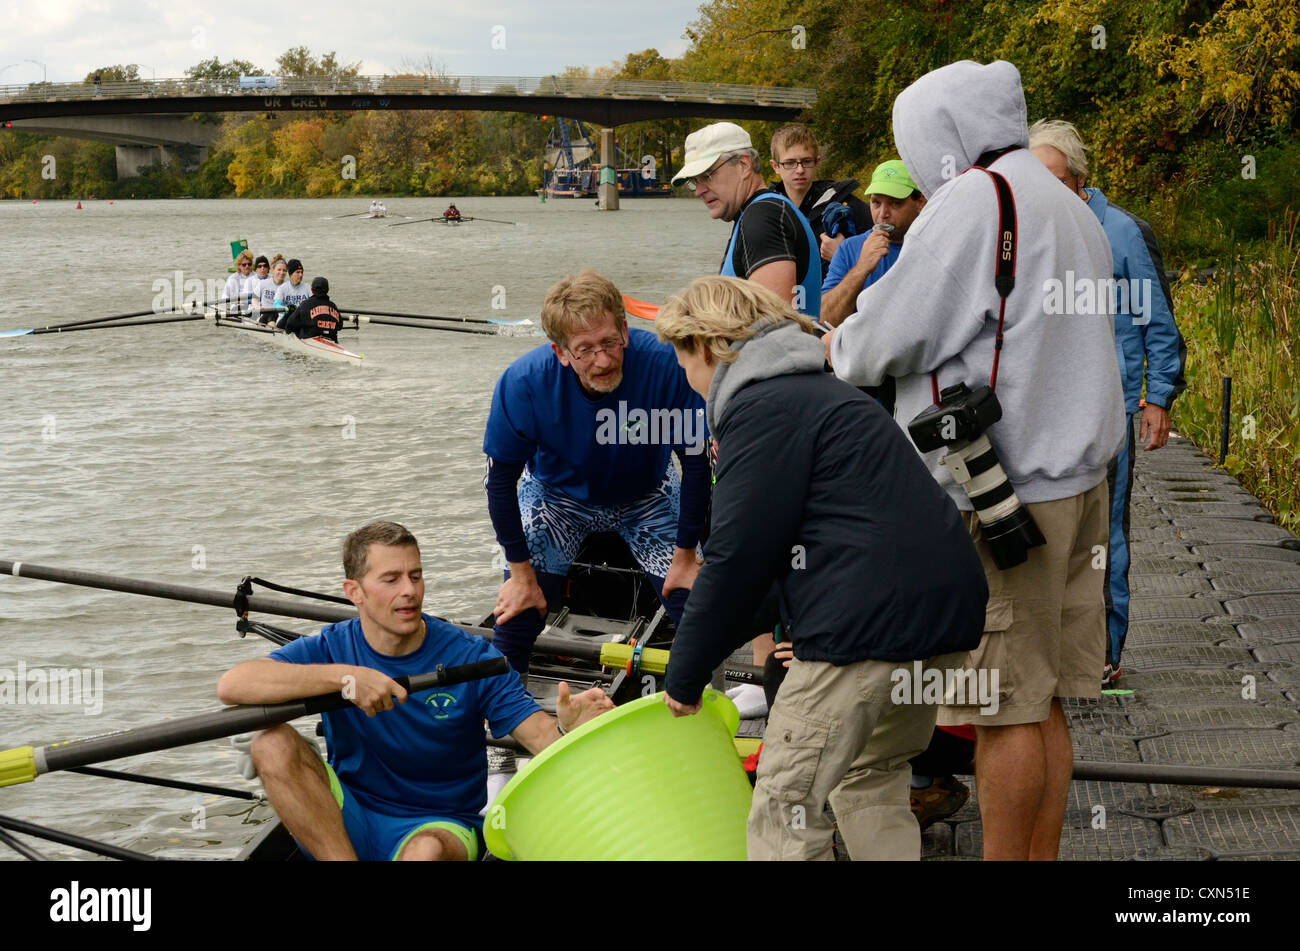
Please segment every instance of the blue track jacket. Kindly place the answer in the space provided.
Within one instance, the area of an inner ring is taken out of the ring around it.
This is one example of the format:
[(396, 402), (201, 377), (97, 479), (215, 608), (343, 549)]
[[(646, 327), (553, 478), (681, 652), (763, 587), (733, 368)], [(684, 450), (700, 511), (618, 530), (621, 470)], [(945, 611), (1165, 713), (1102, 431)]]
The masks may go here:
[(1102, 225), (1112, 250), (1115, 281), (1124, 283), (1127, 291), (1117, 290), (1115, 334), (1127, 415), (1138, 412), (1145, 368), (1147, 401), (1167, 409), (1186, 386), (1184, 375), (1186, 347), (1173, 319), (1171, 295), (1158, 244), (1149, 224), (1119, 206), (1109, 202), (1099, 188), (1084, 188), (1089, 197), (1087, 203)]

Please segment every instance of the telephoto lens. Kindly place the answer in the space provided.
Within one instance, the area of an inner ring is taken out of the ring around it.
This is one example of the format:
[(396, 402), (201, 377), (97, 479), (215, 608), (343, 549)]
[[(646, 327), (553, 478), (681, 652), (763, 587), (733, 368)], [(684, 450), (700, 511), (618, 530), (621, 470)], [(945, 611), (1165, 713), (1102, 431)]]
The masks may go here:
[(964, 445), (951, 447), (951, 451), (941, 461), (962, 487), (972, 504), (980, 521), (984, 537), (999, 569), (1005, 570), (1025, 562), (1029, 548), (1045, 544), (1045, 540), (1030, 514), (1017, 497), (986, 434), (981, 434), (977, 439)]
[(987, 428), (999, 420), (1003, 414), (995, 392), (987, 385), (972, 390), (963, 383), (943, 389), (940, 400), (908, 423), (909, 435), (923, 453), (946, 447), (950, 450), (940, 461), (963, 489), (975, 510), (998, 569), (1005, 570), (1025, 562), (1029, 548), (1046, 543), (1030, 514), (1017, 497), (986, 434)]

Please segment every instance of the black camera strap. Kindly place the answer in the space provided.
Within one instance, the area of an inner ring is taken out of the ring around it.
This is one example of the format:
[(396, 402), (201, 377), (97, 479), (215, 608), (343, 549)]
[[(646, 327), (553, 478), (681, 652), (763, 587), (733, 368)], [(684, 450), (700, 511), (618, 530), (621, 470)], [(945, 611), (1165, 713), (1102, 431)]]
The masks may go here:
[[(1000, 298), (1000, 306), (995, 341), (995, 351), (989, 386), (996, 391), (997, 370), (1004, 339), (1004, 324), (1006, 299), (1014, 287), (1017, 233), (1016, 214), (1013, 195), (1004, 177), (977, 163), (967, 171), (978, 169), (992, 178), (997, 193), (999, 221), (995, 255), (995, 286)], [(936, 372), (931, 372), (933, 400), (936, 405), (941, 402)], [(999, 158), (1001, 153), (985, 153), (980, 160), (986, 159), (990, 154)]]

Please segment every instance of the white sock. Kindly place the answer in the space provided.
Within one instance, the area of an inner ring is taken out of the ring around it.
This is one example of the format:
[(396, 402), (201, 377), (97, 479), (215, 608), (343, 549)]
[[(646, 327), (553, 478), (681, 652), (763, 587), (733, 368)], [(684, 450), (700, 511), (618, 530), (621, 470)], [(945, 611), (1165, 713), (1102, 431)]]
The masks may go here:
[(765, 693), (762, 687), (752, 684), (744, 684), (727, 690), (726, 695), (735, 703), (741, 719), (753, 719), (760, 718), (766, 715), (768, 711)]

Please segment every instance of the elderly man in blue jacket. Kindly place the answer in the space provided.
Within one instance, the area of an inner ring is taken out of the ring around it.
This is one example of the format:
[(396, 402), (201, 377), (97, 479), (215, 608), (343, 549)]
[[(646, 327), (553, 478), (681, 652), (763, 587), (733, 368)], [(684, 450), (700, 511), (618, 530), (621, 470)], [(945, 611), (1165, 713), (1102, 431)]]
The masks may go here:
[(1115, 336), (1128, 420), (1128, 436), (1111, 470), (1111, 521), (1108, 566), (1108, 657), (1103, 673), (1103, 687), (1115, 687), (1121, 675), (1120, 659), (1128, 628), (1129, 602), (1127, 538), (1135, 445), (1133, 420), (1140, 407), (1145, 369), (1146, 391), (1139, 436), (1146, 450), (1160, 449), (1167, 441), (1170, 428), (1169, 411), (1173, 401), (1185, 388), (1184, 369), (1187, 349), (1174, 321), (1171, 295), (1158, 244), (1148, 223), (1108, 200), (1099, 188), (1083, 186), (1087, 172), (1086, 147), (1073, 124), (1058, 120), (1039, 120), (1030, 129), (1030, 149), (1060, 181), (1080, 196), (1099, 219), (1111, 246), (1116, 287)]

